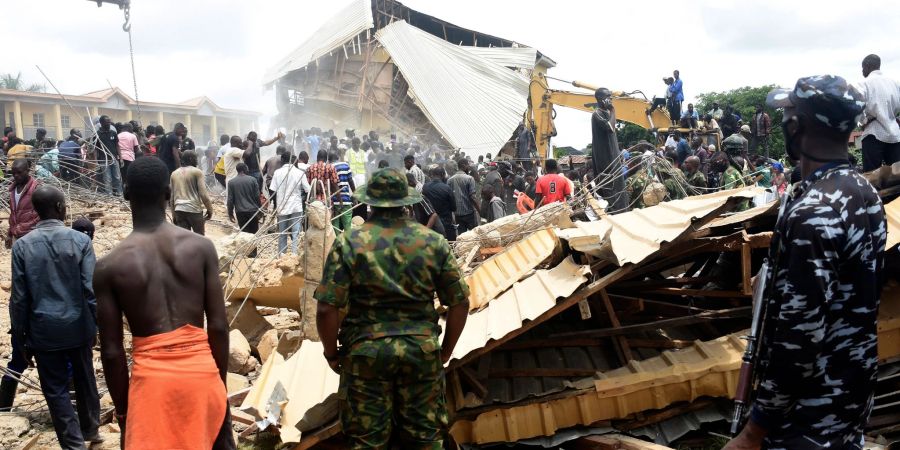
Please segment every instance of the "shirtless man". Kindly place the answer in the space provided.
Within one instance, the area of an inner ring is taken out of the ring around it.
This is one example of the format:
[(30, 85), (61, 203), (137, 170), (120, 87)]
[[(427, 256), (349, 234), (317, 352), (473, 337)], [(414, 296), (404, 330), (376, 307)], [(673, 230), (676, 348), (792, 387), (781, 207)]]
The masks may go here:
[[(94, 279), (103, 368), (122, 432), (124, 446), (128, 448), (235, 448), (227, 406), (225, 383), (229, 347), (227, 323), (215, 249), (211, 241), (167, 222), (165, 212), (170, 195), (168, 171), (165, 164), (157, 158), (140, 158), (130, 167), (124, 196), (132, 206), (133, 232), (97, 264)], [(123, 340), (123, 313), (133, 336), (134, 362), (130, 381)], [(203, 330), (205, 317), (208, 334)]]

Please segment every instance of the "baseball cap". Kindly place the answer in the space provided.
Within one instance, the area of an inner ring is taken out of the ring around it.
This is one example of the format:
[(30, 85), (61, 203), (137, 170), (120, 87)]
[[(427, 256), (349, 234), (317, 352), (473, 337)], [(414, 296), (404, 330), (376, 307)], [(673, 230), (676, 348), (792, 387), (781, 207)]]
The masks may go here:
[(866, 102), (865, 96), (857, 89), (840, 76), (826, 75), (819, 75), (799, 78), (793, 89), (778, 88), (773, 90), (768, 94), (766, 102), (769, 107), (785, 109), (784, 120), (788, 120), (794, 115), (798, 113), (804, 114), (825, 127), (843, 133), (853, 130), (865, 108)]
[(750, 126), (745, 124), (741, 126), (740, 131), (746, 133), (750, 133), (751, 131), (751, 130)]

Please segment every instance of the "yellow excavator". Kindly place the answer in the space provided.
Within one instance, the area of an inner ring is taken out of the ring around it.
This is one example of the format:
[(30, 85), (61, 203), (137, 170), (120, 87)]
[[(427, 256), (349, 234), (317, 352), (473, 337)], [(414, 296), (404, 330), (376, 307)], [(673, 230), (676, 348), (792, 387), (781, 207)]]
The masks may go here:
[[(562, 106), (591, 113), (597, 108), (594, 93), (599, 87), (586, 83), (577, 81), (569, 82), (574, 87), (586, 90), (588, 92), (575, 92), (551, 89), (545, 74), (535, 72), (530, 83), (528, 108), (525, 113), (525, 123), (531, 125), (534, 132), (537, 154), (542, 158), (553, 158), (550, 138), (558, 135), (554, 123), (555, 114), (554, 106)], [(660, 130), (669, 131), (680, 130), (687, 136), (692, 132), (703, 136), (705, 142), (714, 144), (720, 147), (716, 133), (707, 133), (671, 125), (670, 116), (664, 108), (656, 109), (649, 114), (652, 104), (649, 100), (621, 92), (614, 92), (611, 100), (617, 120), (633, 124), (649, 130), (657, 135), (658, 144), (664, 142), (667, 133), (656, 133)]]

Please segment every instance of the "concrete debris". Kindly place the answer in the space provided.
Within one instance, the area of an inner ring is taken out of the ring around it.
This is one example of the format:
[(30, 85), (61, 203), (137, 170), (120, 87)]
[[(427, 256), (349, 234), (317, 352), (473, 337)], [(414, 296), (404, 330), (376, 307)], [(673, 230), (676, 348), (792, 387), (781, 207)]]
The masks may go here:
[(219, 239), (214, 242), (219, 259), (219, 264), (220, 268), (227, 268), (230, 262), (236, 258), (242, 258), (248, 256), (256, 248), (254, 244), (256, 238), (253, 234), (242, 232), (237, 232)]
[(308, 271), (305, 275), (305, 279), (300, 296), (301, 330), (306, 339), (319, 340), (315, 322), (316, 301), (313, 297), (315, 290), (318, 286), (324, 269), (324, 262), (335, 239), (334, 230), (330, 223), (331, 214), (329, 209), (321, 202), (310, 203), (307, 210), (309, 226), (303, 241), (304, 255), (302, 262)]
[(261, 361), (267, 361), (272, 352), (277, 348), (279, 342), (278, 337), (278, 330), (272, 329), (265, 332), (258, 343), (255, 347)]
[[(299, 349), (302, 342), (302, 332), (290, 330), (283, 333), (280, 338), (277, 345), (276, 351), (281, 354), (284, 358), (288, 358), (292, 355)], [(269, 358), (265, 358), (264, 361)]]
[(251, 348), (249, 343), (242, 333), (238, 330), (232, 330), (229, 335), (229, 353), (228, 366), (229, 372), (232, 372), (244, 375), (254, 370), (257, 364), (256, 360), (251, 355)]
[[(239, 302), (246, 298), (252, 299), (256, 305), (272, 308), (287, 308), (299, 310), (299, 293), (304, 283), (302, 259), (295, 255), (286, 255), (277, 259), (255, 258), (237, 258), (230, 264), (230, 272), (225, 274), (226, 282), (226, 300)], [(270, 314), (277, 314), (277, 310), (269, 309), (265, 311)]]
[[(535, 231), (552, 226), (569, 227), (571, 223), (569, 216), (572, 212), (570, 207), (563, 203), (553, 203), (526, 214), (521, 214), (506, 216), (491, 223), (485, 224), (460, 235), (454, 245), (454, 250), (458, 259), (462, 262), (474, 247), (500, 247), (507, 246), (526, 237)], [(500, 234), (500, 241), (495, 240), (497, 235), (494, 231)]]
[(250, 383), (247, 377), (243, 375), (231, 372), (228, 372), (226, 378), (226, 387), (229, 394), (239, 391), (246, 388), (250, 386)]
[(269, 322), (259, 314), (253, 301), (248, 299), (246, 302), (233, 302), (226, 306), (226, 314), (232, 330), (239, 330), (243, 337), (254, 346), (258, 344), (265, 333), (274, 328)]

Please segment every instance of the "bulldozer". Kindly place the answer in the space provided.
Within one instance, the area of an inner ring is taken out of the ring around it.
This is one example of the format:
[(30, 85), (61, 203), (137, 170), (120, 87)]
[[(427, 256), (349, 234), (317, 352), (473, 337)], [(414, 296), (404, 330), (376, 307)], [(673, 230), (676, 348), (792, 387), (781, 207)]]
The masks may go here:
[[(538, 156), (543, 159), (553, 158), (550, 140), (558, 134), (554, 122), (556, 114), (554, 107), (561, 106), (591, 113), (598, 107), (594, 95), (599, 86), (579, 81), (566, 82), (584, 91), (569, 91), (550, 89), (547, 77), (544, 73), (534, 72), (529, 87), (529, 99), (523, 123), (531, 127), (533, 132)], [(662, 145), (669, 133), (679, 130), (686, 136), (692, 135), (701, 137), (706, 144), (714, 144), (717, 148), (721, 148), (717, 132), (672, 126), (669, 114), (663, 109), (651, 110), (652, 104), (640, 91), (629, 92), (613, 91), (611, 100), (617, 120), (639, 126), (652, 132), (657, 138), (656, 146)]]

